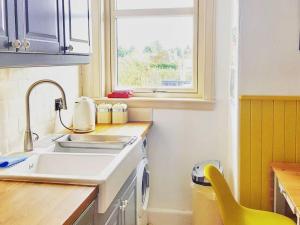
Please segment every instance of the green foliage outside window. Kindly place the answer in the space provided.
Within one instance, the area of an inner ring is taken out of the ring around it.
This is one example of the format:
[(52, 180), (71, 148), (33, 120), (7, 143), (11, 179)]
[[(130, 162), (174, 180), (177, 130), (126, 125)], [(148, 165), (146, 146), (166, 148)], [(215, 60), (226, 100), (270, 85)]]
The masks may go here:
[(156, 41), (147, 46), (141, 51), (132, 47), (128, 48), (128, 49), (121, 46), (118, 47), (118, 86), (123, 87), (141, 88), (160, 87), (167, 81), (174, 83), (174, 81), (192, 82), (192, 50), (188, 45), (185, 49), (180, 48), (164, 49), (158, 41)]

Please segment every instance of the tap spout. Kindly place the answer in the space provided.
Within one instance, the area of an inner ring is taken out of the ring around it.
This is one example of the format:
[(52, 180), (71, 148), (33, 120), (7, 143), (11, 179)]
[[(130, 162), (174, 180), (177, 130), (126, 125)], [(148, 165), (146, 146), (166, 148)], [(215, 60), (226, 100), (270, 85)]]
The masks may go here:
[(44, 83), (52, 84), (56, 86), (60, 91), (62, 96), (63, 102), (63, 109), (66, 110), (67, 110), (67, 106), (66, 95), (64, 90), (61, 85), (54, 81), (52, 80), (45, 79), (37, 81), (30, 86), (27, 91), (25, 100), (26, 114), (26, 126), (24, 138), (24, 150), (25, 152), (29, 152), (33, 150), (33, 146), (32, 135), (31, 127), (30, 108), (30, 96), (33, 89), (38, 86)]

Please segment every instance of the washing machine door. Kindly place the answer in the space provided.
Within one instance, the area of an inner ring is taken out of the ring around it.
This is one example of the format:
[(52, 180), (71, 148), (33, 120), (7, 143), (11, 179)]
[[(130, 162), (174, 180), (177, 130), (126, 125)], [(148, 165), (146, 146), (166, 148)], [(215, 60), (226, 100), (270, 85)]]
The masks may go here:
[(148, 161), (147, 159), (143, 159), (140, 163), (137, 169), (137, 221), (138, 225), (147, 225), (147, 215), (146, 211), (148, 207), (149, 195), (150, 188), (149, 183), (150, 175), (148, 167)]

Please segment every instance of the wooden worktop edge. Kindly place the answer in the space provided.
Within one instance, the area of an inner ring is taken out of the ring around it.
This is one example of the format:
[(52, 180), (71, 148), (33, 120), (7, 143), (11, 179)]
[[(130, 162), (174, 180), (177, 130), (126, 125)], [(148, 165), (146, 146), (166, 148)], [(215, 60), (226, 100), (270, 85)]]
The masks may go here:
[(70, 216), (64, 223), (63, 225), (73, 225), (74, 223), (86, 209), (97, 197), (98, 191), (98, 186), (95, 186), (93, 191), (90, 194), (81, 204)]
[(146, 137), (146, 136), (149, 132), (153, 125), (153, 121), (149, 122), (148, 121), (148, 126), (142, 134), (142, 136), (141, 134), (142, 138)]

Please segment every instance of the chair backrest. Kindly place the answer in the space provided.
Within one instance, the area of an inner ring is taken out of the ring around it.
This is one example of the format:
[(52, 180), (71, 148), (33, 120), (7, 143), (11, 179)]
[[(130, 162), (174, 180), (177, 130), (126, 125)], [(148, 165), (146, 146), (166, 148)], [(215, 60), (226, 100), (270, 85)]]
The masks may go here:
[(217, 197), (218, 203), (221, 213), (221, 215), (224, 225), (234, 225), (239, 219), (241, 211), (240, 210), (240, 206), (236, 201), (233, 196), (228, 185), (225, 180), (223, 176), (219, 171), (218, 169), (211, 165), (209, 165), (205, 167), (204, 172), (205, 177), (209, 180), (215, 192)]

